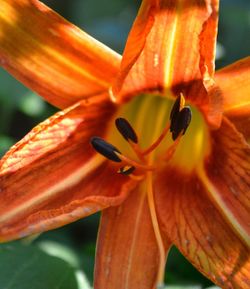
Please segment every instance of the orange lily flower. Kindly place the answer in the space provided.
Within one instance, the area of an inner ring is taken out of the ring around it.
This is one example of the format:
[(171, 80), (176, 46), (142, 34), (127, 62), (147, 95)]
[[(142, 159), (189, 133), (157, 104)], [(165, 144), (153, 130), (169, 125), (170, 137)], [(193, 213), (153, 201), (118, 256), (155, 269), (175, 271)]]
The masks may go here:
[[(0, 173), (0, 241), (7, 241), (59, 227), (103, 209), (98, 240), (95, 273), (95, 289), (122, 288), (152, 289), (163, 284), (165, 262), (168, 250), (174, 243), (195, 267), (214, 282), (223, 288), (249, 288), (250, 256), (249, 252), (250, 238), (249, 216), (250, 206), (250, 148), (248, 142), (250, 135), (250, 103), (249, 99), (250, 83), (250, 57), (214, 73), (214, 60), (218, 15), (218, 0), (144, 0), (129, 35), (123, 58), (68, 22), (37, 0), (2, 0), (0, 11), (0, 59), (2, 66), (28, 87), (40, 94), (44, 99), (62, 110), (36, 127), (2, 158)], [(187, 129), (191, 108), (192, 118)], [(182, 113), (183, 109), (190, 112)]]

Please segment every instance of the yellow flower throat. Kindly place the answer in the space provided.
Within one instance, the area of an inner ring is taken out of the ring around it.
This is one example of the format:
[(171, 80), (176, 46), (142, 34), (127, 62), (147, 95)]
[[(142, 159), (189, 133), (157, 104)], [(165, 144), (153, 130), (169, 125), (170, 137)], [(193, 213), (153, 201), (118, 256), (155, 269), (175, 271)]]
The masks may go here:
[[(152, 145), (159, 137), (162, 133), (170, 124), (170, 114), (174, 104), (174, 101), (163, 97), (152, 95), (143, 95), (135, 98), (130, 102), (124, 105), (118, 112), (113, 121), (109, 130), (107, 141), (115, 146), (125, 156), (138, 161), (138, 157), (125, 139), (121, 135), (114, 125), (115, 119), (119, 117), (125, 118), (131, 125), (135, 131), (138, 137), (138, 145), (143, 152)], [(177, 167), (188, 173), (202, 165), (204, 158), (209, 151), (208, 130), (202, 115), (196, 108), (191, 107), (192, 113), (192, 120), (185, 134), (175, 141), (177, 144), (175, 145), (169, 130), (163, 139), (152, 152), (147, 155), (147, 158), (150, 158), (150, 163), (157, 166), (159, 168), (165, 165), (172, 165)], [(168, 155), (170, 147), (174, 147), (174, 151), (170, 159)]]

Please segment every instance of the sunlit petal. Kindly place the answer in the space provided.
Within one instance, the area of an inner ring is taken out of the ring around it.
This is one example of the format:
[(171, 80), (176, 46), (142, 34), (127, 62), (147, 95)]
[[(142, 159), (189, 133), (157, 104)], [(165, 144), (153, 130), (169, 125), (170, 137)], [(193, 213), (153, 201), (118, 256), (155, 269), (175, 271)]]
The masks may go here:
[[(175, 92), (178, 91), (184, 91), (189, 88), (191, 84), (198, 83), (196, 91), (200, 90), (200, 81), (207, 80), (214, 74), (214, 51), (217, 29), (218, 1), (206, 1), (188, 0), (168, 1), (164, 0), (158, 1), (154, 1), (144, 0), (129, 36), (122, 61), (121, 71), (118, 79), (113, 88), (113, 93), (118, 101), (133, 94), (148, 91), (160, 91), (168, 95), (170, 89)], [(199, 98), (194, 92), (195, 85), (193, 88), (192, 99)]]
[(65, 108), (80, 99), (88, 97), (107, 90), (118, 69), (120, 61), (120, 56), (64, 19), (40, 2), (35, 0), (31, 1), (27, 0), (2, 0), (0, 10), (0, 60), (1, 66), (8, 70), (15, 77), (31, 89), (35, 91), (51, 103), (60, 108)]

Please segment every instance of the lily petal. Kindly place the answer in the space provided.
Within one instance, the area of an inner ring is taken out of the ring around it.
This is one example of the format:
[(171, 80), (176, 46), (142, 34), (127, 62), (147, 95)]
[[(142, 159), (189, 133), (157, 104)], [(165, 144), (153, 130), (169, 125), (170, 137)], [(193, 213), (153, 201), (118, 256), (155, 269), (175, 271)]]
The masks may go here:
[(179, 249), (184, 255), (197, 269), (222, 288), (249, 289), (250, 256), (249, 248), (237, 236), (234, 231), (208, 197), (207, 189), (196, 175), (183, 175), (175, 169), (170, 169), (159, 175), (155, 183), (155, 195), (158, 214), (161, 222), (163, 231)]
[(100, 118), (108, 124), (109, 119), (114, 111), (114, 107), (109, 103), (94, 105), (86, 105), (83, 101), (66, 110), (57, 114), (34, 129), (21, 141), (10, 150), (1, 162), (0, 179), (0, 240), (5, 241), (44, 231), (61, 226), (111, 205), (117, 204), (124, 199), (130, 190), (128, 178), (118, 174), (116, 180), (112, 180), (114, 168), (109, 167), (102, 157), (96, 155), (89, 143), (90, 137), (94, 135), (103, 135), (105, 131), (105, 125), (100, 126)]
[[(142, 4), (129, 36), (122, 60), (120, 75), (113, 87), (113, 93), (117, 101), (132, 94), (148, 91), (162, 92), (166, 95), (170, 90), (181, 92), (191, 84), (213, 76), (214, 70), (214, 52), (217, 30), (218, 4), (218, 0), (208, 1), (186, 0), (168, 1), (164, 0), (156, 1), (144, 0)], [(193, 90), (192, 97), (194, 100), (197, 96)], [(198, 84), (197, 89), (201, 89)]]
[(224, 118), (220, 129), (216, 131), (211, 131), (212, 144), (211, 153), (205, 164), (205, 171), (201, 172), (198, 172), (212, 199), (218, 207), (221, 212), (228, 220), (237, 233), (250, 249), (250, 166), (250, 147), (239, 132), (238, 132), (230, 121)]
[(250, 139), (250, 99), (249, 95), (250, 87), (250, 57), (246, 57), (248, 58), (243, 59), (216, 72), (215, 76), (215, 80), (221, 91), (222, 91), (223, 97), (224, 114), (234, 123), (239, 131), (242, 132), (246, 139)]
[[(147, 195), (141, 190), (138, 189), (133, 191), (125, 202), (118, 207), (109, 208), (103, 212), (101, 222), (98, 240), (95, 273), (95, 289), (105, 288), (114, 289), (138, 288), (136, 289), (150, 289), (155, 288), (156, 279), (158, 268), (158, 248), (156, 242), (148, 207)], [(165, 249), (169, 249), (170, 243), (165, 239)]]
[(118, 70), (120, 62), (120, 56), (73, 25), (68, 22), (39, 1), (35, 0), (1, 0), (0, 19), (0, 61), (1, 65), (26, 86), (35, 91), (52, 104), (60, 108), (65, 108), (71, 105), (80, 99), (90, 97), (101, 92), (106, 91)]

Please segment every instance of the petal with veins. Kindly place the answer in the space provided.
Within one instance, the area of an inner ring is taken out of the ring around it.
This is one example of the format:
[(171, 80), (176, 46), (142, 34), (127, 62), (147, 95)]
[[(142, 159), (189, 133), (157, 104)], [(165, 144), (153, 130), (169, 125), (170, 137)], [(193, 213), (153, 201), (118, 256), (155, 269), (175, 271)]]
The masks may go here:
[[(131, 288), (144, 289), (153, 289), (155, 285), (159, 262), (158, 255), (158, 250), (152, 225), (148, 206), (147, 195), (143, 190), (137, 188), (132, 192), (127, 200), (123, 204), (118, 207), (110, 208), (103, 212), (100, 227), (96, 257), (95, 280), (95, 289), (107, 288), (112, 289), (127, 289)], [(169, 249), (170, 243), (165, 240), (165, 249)]]
[(250, 146), (247, 144), (242, 136), (228, 120), (224, 118), (220, 129), (211, 132), (211, 154), (205, 162), (205, 167), (204, 171), (198, 172), (211, 197), (215, 204), (234, 229), (239, 236), (248, 247), (250, 247), (250, 169)]
[[(1, 161), (0, 180), (0, 239), (5, 240), (17, 238), (24, 235), (39, 232), (60, 226), (66, 223), (71, 222), (92, 212), (100, 209), (115, 201), (103, 200), (101, 196), (107, 197), (111, 194), (113, 198), (116, 193), (125, 196), (121, 187), (129, 180), (123, 176), (118, 176), (112, 188), (109, 187), (112, 172), (103, 164), (104, 159), (96, 155), (89, 143), (90, 137), (94, 135), (104, 135), (115, 109), (110, 103), (104, 102), (98, 105), (92, 104), (87, 104), (83, 101), (57, 114), (35, 128), (22, 140), (9, 151)], [(88, 203), (93, 204), (96, 209), (86, 208)], [(100, 196), (100, 200), (95, 198), (91, 199), (92, 194)], [(100, 126), (100, 118), (107, 124)]]
[(157, 209), (163, 231), (196, 268), (219, 286), (223, 288), (245, 289), (249, 288), (250, 256), (249, 248), (245, 244), (235, 233), (231, 226), (209, 198), (207, 189), (196, 175), (182, 175), (180, 171), (168, 168), (159, 175), (155, 182), (155, 194)]

